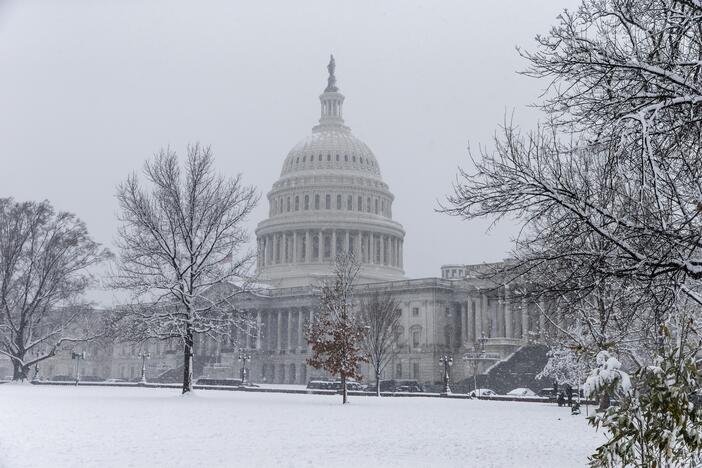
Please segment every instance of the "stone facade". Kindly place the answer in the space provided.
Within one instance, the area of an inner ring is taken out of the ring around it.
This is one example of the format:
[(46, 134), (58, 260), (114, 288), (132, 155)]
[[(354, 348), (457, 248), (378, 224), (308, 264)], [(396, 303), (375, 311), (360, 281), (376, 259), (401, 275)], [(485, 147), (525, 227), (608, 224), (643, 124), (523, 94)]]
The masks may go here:
[[(443, 376), (438, 357), (444, 354), (454, 355), (452, 379), (459, 380), (473, 374), (476, 367), (467, 365), (459, 358), (478, 347), (482, 337), (488, 356), (477, 364), (479, 373), (528, 342), (542, 338), (547, 327), (537, 305), (511, 301), (509, 288), (498, 288), (480, 279), (478, 274), (490, 265), (444, 265), (441, 278), (405, 279), (403, 269), (404, 229), (392, 216), (394, 197), (382, 179), (377, 159), (368, 146), (353, 135), (342, 119), (344, 96), (338, 91), (332, 58), (327, 89), (320, 97), (321, 116), (311, 135), (296, 145), (285, 158), (280, 177), (268, 194), (269, 215), (256, 229), (259, 277), (271, 288), (241, 297), (240, 307), (256, 317), (259, 333), (232, 335), (227, 343), (216, 342), (201, 336), (195, 340), (196, 373), (211, 377), (239, 377), (239, 350), (247, 350), (253, 355), (249, 366), (251, 379), (256, 382), (305, 384), (312, 378), (326, 376), (305, 364), (311, 351), (303, 332), (319, 306), (313, 286), (330, 274), (333, 260), (338, 252), (353, 252), (362, 265), (354, 300), (377, 291), (391, 292), (399, 302), (402, 313), (396, 356), (384, 371), (384, 378), (415, 379), (424, 383), (439, 382)], [(147, 376), (152, 377), (181, 366), (181, 345), (176, 342), (153, 342), (140, 347), (123, 344), (90, 345), (87, 350), (87, 360), (81, 363), (83, 375), (131, 379), (139, 378), (141, 369), (138, 352), (150, 351), (152, 357), (147, 363)], [(74, 375), (69, 351), (41, 365), (40, 376)], [(366, 377), (374, 374), (365, 365), (362, 371)]]

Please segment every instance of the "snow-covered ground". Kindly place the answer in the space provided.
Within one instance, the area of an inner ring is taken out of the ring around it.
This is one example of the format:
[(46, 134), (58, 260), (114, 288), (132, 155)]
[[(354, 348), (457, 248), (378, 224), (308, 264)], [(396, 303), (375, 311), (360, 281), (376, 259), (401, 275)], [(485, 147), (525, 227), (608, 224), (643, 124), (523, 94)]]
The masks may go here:
[(351, 404), (342, 407), (339, 396), (203, 391), (184, 398), (174, 389), (35, 386), (0, 384), (0, 468), (36, 467), (284, 467), (306, 466), (363, 467), (453, 467), (464, 466), (499, 467), (568, 467), (585, 466), (589, 455), (603, 438), (586, 424), (585, 416), (571, 416), (568, 410), (550, 404), (428, 398), (352, 397)]

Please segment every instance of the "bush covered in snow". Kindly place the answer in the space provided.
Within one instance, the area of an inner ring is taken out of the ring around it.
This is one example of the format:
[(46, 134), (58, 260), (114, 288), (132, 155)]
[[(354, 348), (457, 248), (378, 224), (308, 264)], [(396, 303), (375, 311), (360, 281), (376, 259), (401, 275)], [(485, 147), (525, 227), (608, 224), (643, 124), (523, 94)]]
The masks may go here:
[(611, 407), (602, 413), (589, 418), (591, 424), (597, 428), (605, 428), (610, 434), (609, 441), (600, 447), (591, 458), (591, 466), (631, 466), (642, 467), (699, 466), (702, 462), (702, 413), (692, 400), (693, 396), (699, 389), (701, 375), (692, 353), (686, 356), (677, 348), (673, 348), (669, 353), (657, 359), (656, 365), (641, 367), (633, 376), (633, 386), (624, 372), (619, 369), (619, 362), (604, 351), (598, 355), (598, 368), (594, 370), (586, 384), (586, 390), (596, 397), (603, 391), (615, 390), (620, 397), (619, 405)]

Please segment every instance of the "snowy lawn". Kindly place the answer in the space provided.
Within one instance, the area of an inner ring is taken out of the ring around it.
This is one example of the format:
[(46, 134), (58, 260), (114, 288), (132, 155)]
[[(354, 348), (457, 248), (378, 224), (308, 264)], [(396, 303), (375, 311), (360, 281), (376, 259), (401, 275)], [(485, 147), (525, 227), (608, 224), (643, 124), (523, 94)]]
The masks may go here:
[(391, 466), (414, 467), (480, 466), (485, 467), (566, 467), (585, 466), (588, 456), (603, 438), (587, 425), (584, 415), (571, 417), (568, 410), (547, 404), (444, 399), (434, 398), (352, 397), (351, 404), (342, 407), (339, 396), (231, 392), (199, 390), (191, 397), (180, 397), (178, 390), (166, 389), (35, 386), (0, 384), (0, 467), (221, 467), (354, 466), (366, 468)]

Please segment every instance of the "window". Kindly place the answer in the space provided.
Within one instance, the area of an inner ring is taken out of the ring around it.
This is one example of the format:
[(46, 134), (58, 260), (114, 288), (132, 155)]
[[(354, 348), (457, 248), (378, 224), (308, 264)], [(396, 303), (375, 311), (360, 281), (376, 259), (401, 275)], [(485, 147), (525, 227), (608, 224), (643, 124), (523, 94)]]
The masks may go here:
[(421, 327), (417, 326), (415, 326), (410, 330), (411, 336), (412, 348), (416, 348), (420, 347), (421, 343)]
[(323, 155), (319, 154), (318, 159), (318, 161), (322, 161), (322, 156)]
[(302, 163), (306, 162), (306, 156), (303, 156), (302, 162), (304, 162)]
[(305, 210), (309, 210), (309, 195), (305, 195), (304, 198), (304, 208)]
[(321, 195), (317, 194), (315, 196), (315, 204), (314, 208), (317, 210), (321, 209), (320, 208), (320, 196)]
[(330, 194), (326, 194), (325, 197), (325, 208), (327, 209), (331, 209), (331, 196)]
[(348, 161), (348, 155), (344, 155), (344, 159), (347, 163)]
[(300, 203), (299, 196), (295, 196), (295, 211), (299, 211), (300, 207)]
[(336, 198), (337, 199), (336, 204), (336, 208), (337, 210), (341, 210), (342, 208), (342, 197), (339, 193)]
[(415, 361), (415, 362), (412, 363), (412, 378), (416, 380), (419, 380), (420, 378), (419, 367), (419, 363)]
[(356, 156), (354, 154), (352, 157), (352, 160), (355, 164), (356, 160)]
[(336, 157), (336, 161), (339, 162), (340, 158), (339, 154), (337, 154)]
[(378, 199), (375, 199), (374, 202), (374, 210), (375, 214), (378, 214), (379, 212), (379, 206)]
[(360, 196), (358, 196), (358, 200), (357, 207), (358, 211), (363, 211), (362, 205), (363, 205), (362, 201), (362, 197)]
[(289, 212), (291, 211), (291, 201), (290, 197), (287, 197), (286, 204), (286, 211)]
[(419, 316), (419, 308), (417, 307), (413, 307), (412, 310), (412, 316)]
[(398, 379), (402, 378), (402, 365), (401, 363), (397, 363), (395, 369), (395, 378)]
[(369, 213), (371, 212), (371, 199), (369, 196), (367, 199), (366, 211)]
[(327, 156), (327, 161), (331, 161), (331, 156), (329, 153)]
[(347, 210), (350, 211), (353, 209), (353, 196), (351, 195), (349, 195), (347, 199)]

